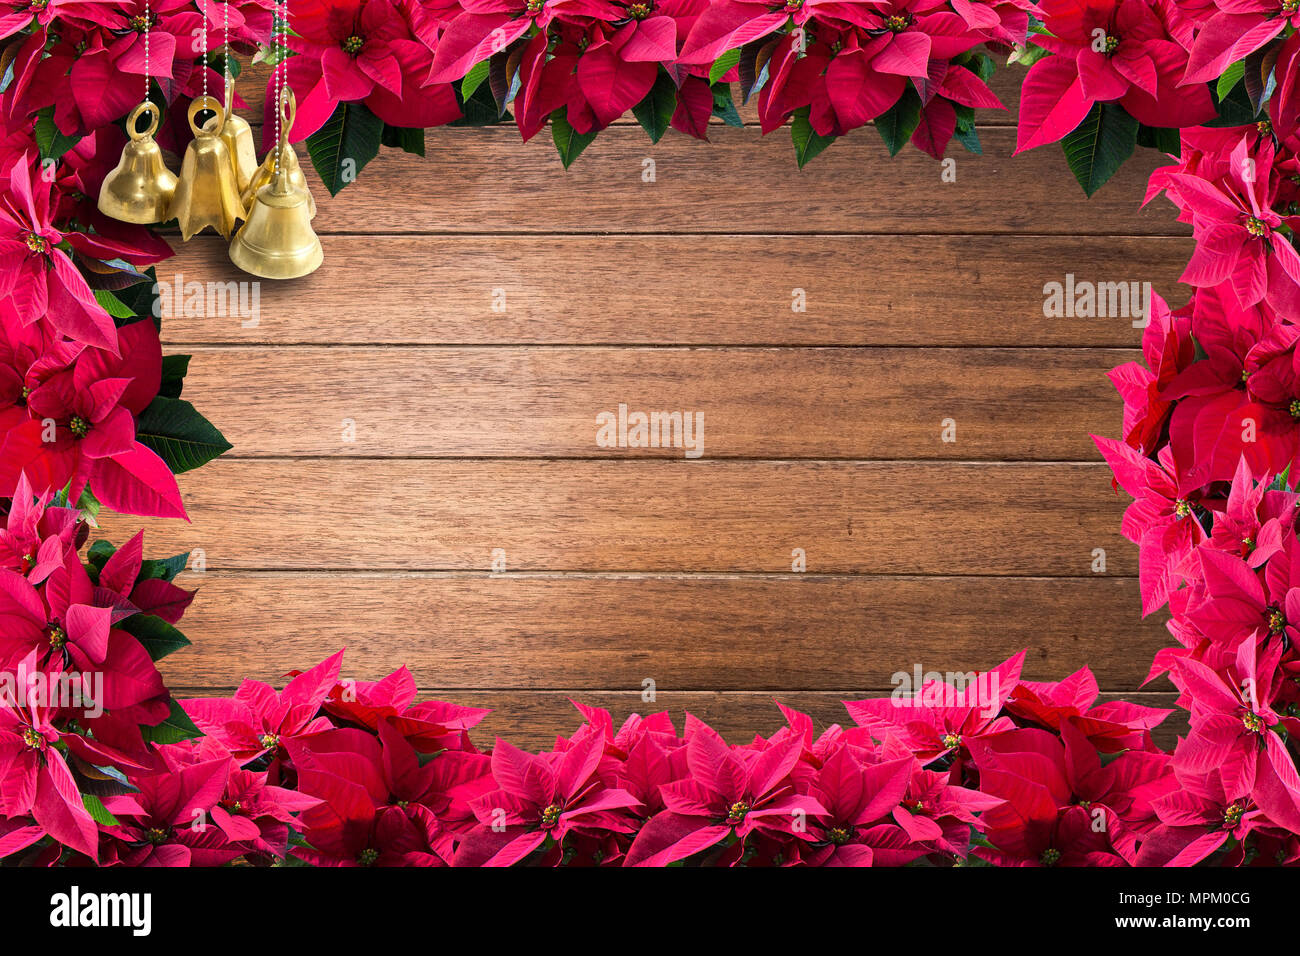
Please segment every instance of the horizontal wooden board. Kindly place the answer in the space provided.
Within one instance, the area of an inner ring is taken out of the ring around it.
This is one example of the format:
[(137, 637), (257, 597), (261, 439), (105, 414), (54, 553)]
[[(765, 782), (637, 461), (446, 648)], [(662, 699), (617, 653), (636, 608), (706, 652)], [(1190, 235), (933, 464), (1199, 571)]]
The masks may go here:
[[(1105, 549), (1108, 574), (1136, 574), (1136, 552), (1118, 532), (1125, 501), (1113, 492), (1105, 464), (671, 461), (218, 460), (179, 481), (194, 522), (145, 520), (150, 554), (202, 548), (209, 568), (490, 570), (495, 549), (501, 549), (508, 570), (641, 571), (791, 571), (793, 549), (804, 549), (808, 572), (1078, 576), (1091, 572), (1094, 549)], [(104, 523), (109, 540), (124, 541), (142, 523), (138, 518), (109, 516)]]
[(178, 293), (165, 299), (163, 337), (170, 344), (650, 344), (1008, 346), (1136, 346), (1142, 334), (1127, 317), (1044, 318), (1044, 286), (1070, 275), (1088, 282), (1149, 282), (1176, 307), (1187, 300), (1187, 288), (1176, 281), (1191, 253), (1191, 241), (1184, 238), (908, 237), (681, 236), (415, 237), (325, 236), (326, 266), (313, 276), (290, 283), (262, 282), (246, 289), (245, 313), (185, 285), (249, 280), (229, 262), (226, 243), (207, 235), (177, 246), (178, 257), (158, 266), (159, 277)]
[[(207, 411), (241, 456), (516, 457), (600, 457), (1035, 460), (1096, 460), (1090, 433), (1115, 432), (1121, 411), (1107, 371), (1140, 355), (1126, 350), (655, 348), (204, 348), (196, 351), (185, 396)], [(642, 437), (630, 431), (629, 415), (674, 414)]]
[(421, 685), (455, 688), (640, 688), (646, 678), (665, 690), (852, 687), (890, 689), (896, 672), (983, 670), (1028, 647), (1027, 674), (1047, 679), (1088, 664), (1107, 687), (1137, 688), (1168, 636), (1159, 620), (1139, 620), (1137, 582), (1131, 578), (866, 577), (815, 575), (630, 575), (239, 573), (186, 574), (180, 583), (200, 591), (183, 624), (194, 645), (165, 660), (168, 682), (186, 686), (226, 686), (245, 676), (271, 681), (291, 667), (304, 668), (346, 646), (349, 675), (369, 680), (407, 663)]
[[(329, 199), (310, 168), (306, 172), (319, 201), (315, 229), (321, 233), (660, 233), (918, 234), (1187, 235), (1165, 199), (1139, 209), (1149, 173), (1169, 160), (1148, 150), (1138, 154), (1090, 200), (1083, 199), (1058, 148), (1037, 149), (1013, 158), (1015, 130), (991, 129), (984, 131), (985, 155), (956, 157), (956, 182), (942, 183), (943, 166), (910, 147), (891, 160), (875, 130), (858, 130), (836, 142), (803, 171), (797, 170), (788, 136), (761, 137), (755, 128), (711, 130), (711, 145), (672, 137), (651, 146), (641, 130), (622, 127), (605, 130), (566, 173), (548, 136), (540, 135), (522, 146), (514, 128), (493, 127), (474, 130), (443, 128), (427, 131), (425, 158), (388, 150), (335, 198)], [(653, 159), (654, 182), (642, 180)], [(550, 258), (561, 271), (577, 265)]]
[[(421, 699), (436, 699), (494, 710), (469, 733), (474, 744), (485, 751), (499, 736), (520, 747), (533, 750), (548, 749), (555, 745), (557, 734), (570, 735), (583, 721), (572, 701), (610, 710), (617, 728), (630, 713), (647, 714), (668, 711), (680, 733), (687, 711), (707, 722), (732, 743), (744, 744), (757, 735), (769, 736), (786, 723), (776, 701), (810, 715), (819, 733), (832, 724), (853, 725), (841, 701), (872, 695), (840, 691), (817, 692), (772, 690), (749, 692), (660, 692), (653, 704), (642, 702), (638, 693), (579, 689), (546, 691), (489, 690), (485, 691), (433, 690), (420, 694)], [(1172, 748), (1178, 734), (1187, 734), (1187, 712), (1175, 708), (1174, 693), (1147, 692), (1135, 693), (1102, 692), (1099, 703), (1119, 698), (1141, 705), (1174, 711), (1152, 735), (1161, 747)], [(211, 696), (230, 692), (199, 689), (191, 696)]]

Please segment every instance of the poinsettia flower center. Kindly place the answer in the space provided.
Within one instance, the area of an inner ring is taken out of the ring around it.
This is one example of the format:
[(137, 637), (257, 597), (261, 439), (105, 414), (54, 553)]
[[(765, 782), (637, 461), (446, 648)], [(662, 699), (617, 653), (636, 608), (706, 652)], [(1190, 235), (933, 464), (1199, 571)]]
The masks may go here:
[(150, 31), (157, 24), (157, 17), (151, 10), (150, 12), (132, 17), (129, 22), (130, 27), (138, 33), (142, 34)]
[(1293, 418), (1300, 419), (1300, 398), (1292, 400), (1289, 405), (1289, 412)]
[(70, 420), (68, 426), (70, 431), (78, 438), (84, 438), (88, 433), (90, 429), (90, 424), (83, 418), (79, 416), (73, 416)]
[(528, 14), (537, 14), (541, 12), (545, 4), (545, 0), (527, 0), (526, 5), (526, 10)]
[(278, 748), (280, 741), (279, 735), (270, 733), (265, 733), (259, 739), (259, 743), (262, 748), (268, 750)]
[(32, 749), (42, 749), (45, 742), (44, 737), (37, 731), (34, 728), (28, 727), (22, 731), (22, 738), (26, 746)]
[(365, 848), (358, 856), (357, 860), (358, 864), (364, 867), (373, 866), (378, 860), (380, 855), (379, 851), (373, 848)]
[(1257, 123), (1257, 128), (1260, 134), (1266, 136), (1272, 136), (1273, 132), (1273, 127), (1271, 121), (1265, 118)]
[(563, 810), (561, 806), (555, 804), (551, 804), (544, 808), (541, 814), (541, 828), (548, 829), (553, 827), (558, 823)]
[(1062, 855), (1058, 849), (1052, 848), (1048, 848), (1041, 853), (1040, 858), (1041, 864), (1046, 867), (1052, 867), (1058, 864)]
[(1268, 235), (1269, 230), (1267, 224), (1262, 220), (1257, 217), (1251, 216), (1246, 219), (1245, 227), (1248, 233), (1252, 236), (1258, 238), (1262, 238)]
[(855, 832), (854, 826), (848, 825), (830, 828), (828, 832), (828, 838), (831, 843), (837, 846), (841, 846), (849, 843)]
[(1175, 501), (1174, 513), (1179, 518), (1185, 518), (1192, 514), (1192, 508), (1189, 501), (1183, 498), (1180, 498)]
[(167, 841), (170, 834), (169, 828), (155, 827), (145, 831), (144, 836), (146, 841), (155, 846), (160, 845)]
[(63, 628), (52, 623), (47, 629), (47, 634), (50, 646), (55, 651), (61, 650), (66, 646), (67, 640), (67, 633)]
[(351, 35), (342, 41), (342, 49), (349, 54), (355, 56), (359, 54), (363, 49), (366, 41), (364, 37), (357, 35)]
[(643, 20), (651, 13), (651, 2), (637, 2), (629, 5), (627, 9), (631, 18), (638, 20)]
[(887, 29), (895, 33), (901, 33), (908, 29), (914, 23), (914, 16), (909, 12), (896, 14), (886, 17), (884, 22)]
[(1224, 827), (1230, 829), (1235, 828), (1240, 822), (1244, 813), (1244, 806), (1238, 803), (1235, 803), (1225, 809), (1224, 816)]
[(788, 11), (792, 11), (800, 9), (802, 6), (803, 0), (786, 0), (785, 7)]
[(49, 250), (49, 241), (45, 238), (34, 233), (28, 232), (25, 238), (26, 244), (30, 251), (37, 254), (47, 254)]
[(1109, 57), (1114, 55), (1117, 51), (1121, 43), (1121, 39), (1117, 36), (1107, 34), (1104, 39), (1103, 47), (1105, 55)]
[(737, 824), (743, 821), (751, 808), (749, 804), (743, 801), (739, 801), (734, 803), (728, 808), (727, 821), (732, 824)]
[(1300, 0), (1282, 0), (1280, 8), (1282, 13), (1289, 15), (1300, 12)]
[(947, 733), (942, 739), (942, 743), (945, 749), (955, 749), (961, 745), (962, 739), (960, 735), (953, 733)]
[(1287, 623), (1284, 613), (1280, 608), (1271, 606), (1267, 609), (1268, 619), (1268, 625), (1271, 633), (1278, 634), (1282, 632)]
[(1249, 536), (1241, 538), (1241, 543), (1244, 550), (1248, 552), (1253, 551), (1255, 546), (1255, 542), (1253, 538)]
[(1252, 711), (1248, 711), (1242, 715), (1242, 724), (1248, 732), (1256, 734), (1261, 734), (1265, 728), (1264, 719)]

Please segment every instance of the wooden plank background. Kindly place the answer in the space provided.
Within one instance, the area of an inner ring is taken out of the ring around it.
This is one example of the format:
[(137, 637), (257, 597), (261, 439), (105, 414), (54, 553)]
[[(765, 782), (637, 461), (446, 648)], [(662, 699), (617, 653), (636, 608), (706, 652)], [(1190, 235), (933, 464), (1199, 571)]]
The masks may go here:
[[(261, 284), (258, 323), (227, 315), (164, 316), (167, 350), (194, 353), (186, 393), (235, 443), (233, 453), (180, 480), (194, 523), (147, 522), (148, 552), (201, 549), (207, 569), (181, 579), (201, 591), (185, 623), (194, 646), (164, 662), (168, 681), (188, 695), (226, 692), (245, 676), (271, 681), (347, 645), (347, 675), (370, 680), (405, 662), (430, 695), (496, 709), (482, 731), (540, 747), (577, 724), (570, 697), (627, 712), (692, 709), (737, 741), (778, 726), (775, 696), (829, 723), (846, 719), (838, 701), (888, 691), (895, 671), (983, 669), (1028, 646), (1027, 678), (1049, 680), (1090, 664), (1106, 693), (1172, 707), (1167, 683), (1136, 692), (1166, 635), (1160, 620), (1139, 620), (1135, 551), (1118, 533), (1123, 506), (1087, 436), (1117, 433), (1121, 406), (1104, 373), (1135, 355), (1140, 335), (1127, 318), (1044, 319), (1042, 286), (1070, 274), (1094, 282), (1147, 281), (1177, 304), (1187, 296), (1175, 283), (1191, 245), (1167, 203), (1137, 208), (1157, 156), (1141, 154), (1090, 202), (1083, 199), (1057, 150), (1011, 157), (1015, 134), (1004, 117), (982, 129), (984, 157), (955, 152), (957, 182), (941, 183), (941, 166), (910, 148), (891, 161), (873, 130), (856, 131), (798, 172), (787, 137), (715, 126), (709, 146), (671, 132), (657, 147), (625, 122), (604, 133), (566, 174), (544, 135), (522, 146), (514, 128), (430, 130), (425, 160), (387, 150), (334, 200), (314, 180), (326, 265), (305, 281)], [(686, 461), (680, 450), (598, 448), (594, 417), (623, 403), (632, 409), (703, 412), (704, 457)], [(201, 236), (159, 269), (165, 280), (238, 281), (220, 240)], [(104, 531), (120, 541), (139, 521), (110, 518)], [(658, 704), (641, 701), (644, 679), (656, 683)], [(941, 441), (943, 420), (956, 421), (957, 442)], [(807, 572), (792, 571), (795, 548), (806, 554)], [(1014, 107), (1014, 76), (997, 86)]]

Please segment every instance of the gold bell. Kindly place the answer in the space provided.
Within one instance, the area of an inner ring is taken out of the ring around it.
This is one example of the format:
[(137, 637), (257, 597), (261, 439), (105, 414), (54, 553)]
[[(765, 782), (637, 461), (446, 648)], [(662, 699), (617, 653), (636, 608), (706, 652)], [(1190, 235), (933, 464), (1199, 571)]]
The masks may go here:
[[(245, 219), (245, 210), (240, 197), (230, 153), (221, 137), (225, 116), (222, 105), (212, 96), (201, 96), (194, 99), (189, 107), (188, 119), (194, 138), (187, 148), (170, 211), (170, 218), (177, 218), (184, 241), (210, 226), (228, 240), (238, 219)], [(201, 128), (197, 125), (197, 115), (205, 111), (214, 112), (214, 117)]]
[(221, 130), (220, 136), (230, 154), (237, 187), (242, 193), (248, 188), (251, 179), (258, 168), (253, 133), (248, 122), (233, 113), (234, 93), (234, 78), (227, 75), (225, 86), (224, 124)]
[(230, 246), (230, 259), (242, 270), (253, 275), (270, 279), (286, 279), (302, 277), (313, 272), (323, 263), (323, 252), (320, 241), (312, 229), (308, 209), (309, 194), (290, 183), (287, 168), (282, 165), (268, 185), (262, 187), (255, 198), (246, 220)]
[[(103, 181), (98, 200), (98, 208), (104, 214), (120, 221), (138, 224), (158, 223), (168, 218), (168, 211), (179, 180), (166, 168), (160, 148), (153, 138), (159, 124), (160, 112), (152, 102), (144, 101), (129, 114), (126, 124), (129, 140), (123, 149), (119, 163)], [(148, 128), (142, 132), (138, 129), (139, 121), (146, 112), (151, 116)]]
[[(272, 146), (265, 159), (253, 174), (241, 196), (246, 209), (251, 209), (254, 198), (262, 187), (270, 184), (278, 168), (286, 168), (291, 186), (307, 193), (309, 216), (314, 220), (317, 209), (295, 152), (287, 143), (287, 133), (282, 133), (281, 141)], [(291, 129), (296, 115), (296, 99), (292, 90), (286, 85), (280, 93), (281, 131)]]

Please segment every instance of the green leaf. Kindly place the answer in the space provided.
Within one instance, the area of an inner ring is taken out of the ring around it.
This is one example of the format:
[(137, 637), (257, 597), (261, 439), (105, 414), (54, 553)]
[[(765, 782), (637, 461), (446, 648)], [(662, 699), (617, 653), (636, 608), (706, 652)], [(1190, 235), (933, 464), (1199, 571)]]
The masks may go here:
[(716, 84), (712, 89), (714, 103), (713, 110), (713, 115), (723, 120), (726, 125), (734, 127), (743, 127), (744, 123), (734, 103), (730, 84)]
[(141, 568), (136, 580), (160, 579), (170, 582), (188, 566), (191, 552), (187, 552), (165, 559), (143, 560)]
[(121, 318), (134, 318), (135, 314), (133, 310), (119, 299), (110, 291), (101, 289), (93, 290), (94, 297), (110, 316), (116, 319)]
[(677, 99), (677, 89), (668, 73), (661, 67), (653, 85), (646, 97), (632, 108), (634, 116), (648, 135), (652, 143), (658, 143), (669, 127), (676, 107)]
[(36, 144), (43, 160), (60, 158), (80, 141), (80, 137), (66, 137), (58, 128), (53, 118), (54, 108), (48, 107), (38, 112), (34, 129)]
[(1244, 61), (1239, 61), (1229, 65), (1217, 82), (1216, 91), (1217, 98), (1221, 100), (1230, 93), (1235, 86), (1243, 80), (1245, 71)]
[(875, 125), (886, 145), (891, 157), (895, 156), (907, 143), (919, 125), (922, 107), (921, 99), (913, 87), (909, 84), (897, 103), (875, 120)]
[(1016, 46), (1007, 61), (1008, 66), (1017, 63), (1023, 66), (1028, 67), (1049, 55), (1049, 51), (1037, 45), (1030, 43), (1023, 46)]
[(953, 137), (958, 140), (970, 153), (977, 155), (983, 155), (981, 142), (977, 130), (973, 127), (965, 129), (958, 127)]
[(481, 84), (488, 79), (490, 68), (490, 59), (475, 64), (461, 81), (460, 88), (461, 97), (466, 100), (470, 99)]
[(97, 573), (107, 562), (117, 550), (110, 542), (103, 540), (96, 540), (87, 551), (87, 559)]
[(75, 506), (87, 515), (92, 520), (97, 518), (101, 509), (101, 505), (88, 486), (82, 492)]
[(813, 130), (809, 118), (809, 107), (802, 107), (793, 114), (791, 129), (791, 137), (795, 150), (798, 167), (801, 169), (835, 140), (835, 136), (822, 136)]
[(140, 730), (144, 741), (162, 745), (177, 743), (184, 740), (204, 736), (180, 706), (173, 698), (169, 716), (157, 725), (152, 727), (141, 725)]
[(425, 130), (421, 128), (409, 128), (392, 126), (385, 124), (381, 140), (383, 146), (400, 149), (407, 153), (423, 157), (425, 156)]
[(1063, 137), (1062, 143), (1068, 164), (1087, 196), (1091, 197), (1119, 168), (1133, 153), (1137, 145), (1138, 122), (1119, 105), (1112, 103), (1096, 104), (1077, 129)]
[(1160, 152), (1175, 156), (1181, 155), (1181, 131), (1177, 128), (1163, 128), (1140, 125), (1136, 144), (1143, 147), (1155, 149)]
[(737, 48), (725, 52), (719, 56), (710, 69), (708, 78), (710, 84), (715, 84), (728, 72), (739, 63), (741, 55), (741, 49)]
[(187, 401), (159, 396), (147, 406), (137, 419), (137, 440), (156, 452), (176, 475), (200, 467), (233, 447), (212, 424)]
[(191, 355), (166, 355), (162, 361), (162, 374), (159, 395), (166, 398), (179, 399), (182, 393), (184, 380), (187, 374)]
[(552, 138), (563, 165), (566, 170), (597, 136), (596, 130), (583, 134), (577, 133), (568, 122), (563, 107), (551, 113)]
[(332, 196), (337, 195), (378, 154), (385, 124), (362, 103), (340, 103), (328, 121), (306, 141), (311, 160), (322, 182)]
[(98, 796), (83, 792), (82, 797), (84, 807), (95, 822), (104, 826), (116, 826), (119, 822), (106, 808)]
[(509, 117), (500, 106), (490, 85), (479, 85), (469, 97), (457, 96), (463, 115), (449, 125), (465, 127), (479, 127), (497, 125)]
[(181, 631), (163, 619), (154, 615), (136, 614), (119, 622), (116, 627), (135, 637), (145, 649), (154, 662), (161, 660), (170, 654), (187, 646), (191, 643)]
[(1232, 88), (1226, 95), (1219, 97), (1213, 86), (1211, 90), (1219, 117), (1203, 125), (1213, 128), (1223, 128), (1252, 125), (1257, 121), (1257, 111), (1252, 104), (1250, 95), (1243, 83)]

